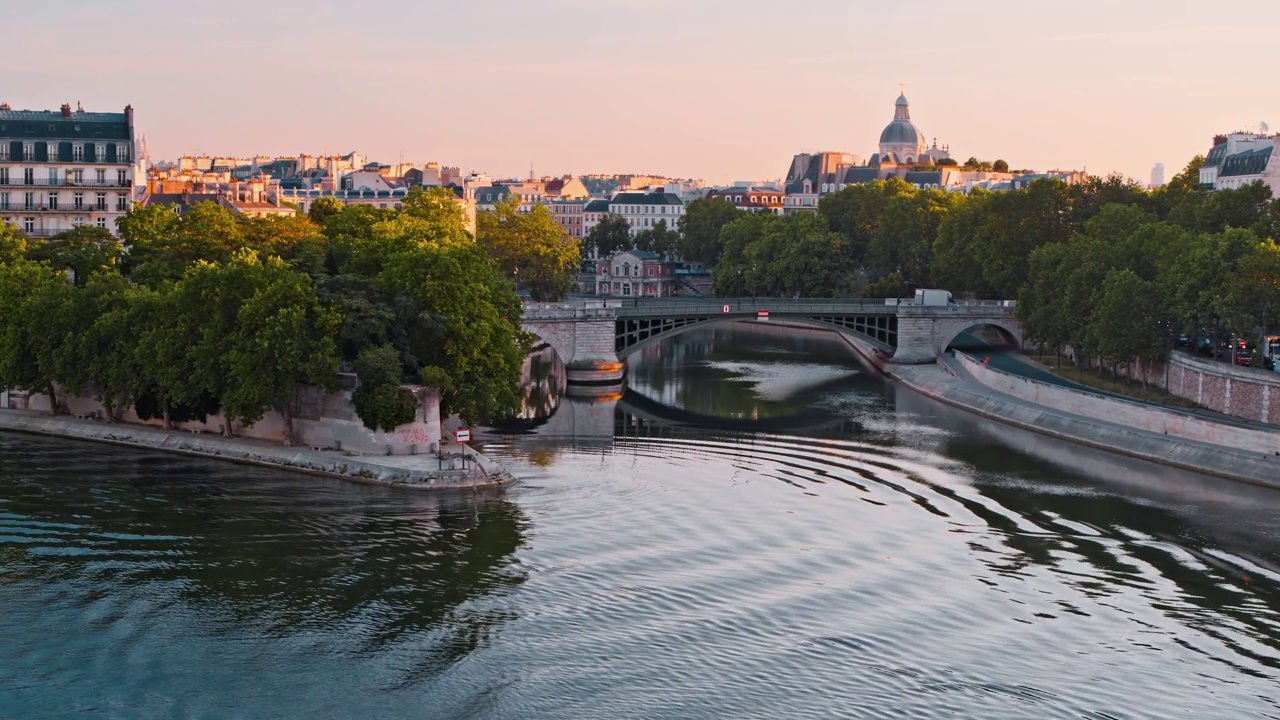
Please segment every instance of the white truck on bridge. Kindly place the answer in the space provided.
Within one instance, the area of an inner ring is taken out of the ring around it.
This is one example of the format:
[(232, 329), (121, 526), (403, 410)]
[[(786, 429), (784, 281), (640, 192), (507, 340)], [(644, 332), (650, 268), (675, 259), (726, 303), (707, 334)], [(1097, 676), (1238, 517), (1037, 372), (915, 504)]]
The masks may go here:
[(913, 304), (928, 306), (938, 306), (955, 305), (951, 292), (943, 289), (916, 289)]

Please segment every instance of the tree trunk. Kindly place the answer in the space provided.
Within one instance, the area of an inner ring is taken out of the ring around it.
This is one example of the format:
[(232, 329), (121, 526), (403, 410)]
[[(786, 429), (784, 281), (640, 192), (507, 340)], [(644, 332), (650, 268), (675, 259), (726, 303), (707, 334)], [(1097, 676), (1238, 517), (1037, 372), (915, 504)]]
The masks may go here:
[(170, 406), (167, 401), (164, 405), (162, 414), (163, 420), (162, 426), (164, 430), (174, 430), (173, 425)]
[(51, 410), (51, 414), (55, 416), (60, 415), (54, 383), (51, 379), (47, 384), (47, 392), (50, 398)]
[(103, 402), (103, 409), (106, 422), (111, 423), (116, 422), (116, 417), (113, 408), (113, 403), (107, 402)]
[(297, 444), (297, 439), (295, 433), (289, 399), (282, 403), (281, 410), (281, 415), (283, 420), (284, 432), (284, 446), (291, 447)]

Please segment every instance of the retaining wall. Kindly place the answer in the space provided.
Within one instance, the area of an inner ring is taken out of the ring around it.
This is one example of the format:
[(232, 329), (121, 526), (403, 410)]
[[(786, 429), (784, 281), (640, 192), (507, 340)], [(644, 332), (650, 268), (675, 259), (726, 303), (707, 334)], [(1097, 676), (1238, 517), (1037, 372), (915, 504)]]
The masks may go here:
[(1082, 417), (1158, 434), (1269, 455), (1280, 454), (1280, 430), (1256, 429), (1208, 420), (1188, 413), (1165, 409), (1146, 404), (1040, 382), (1013, 375), (991, 367), (962, 354), (956, 354), (962, 368), (983, 386), (1027, 402)]
[[(373, 431), (366, 428), (356, 415), (350, 401), (351, 390), (328, 393), (312, 386), (301, 386), (296, 390), (292, 403), (295, 430), (303, 446), (340, 450), (345, 453), (376, 455), (436, 454), (441, 442), (440, 397), (439, 390), (417, 386), (408, 386), (419, 398), (419, 410), (414, 422), (400, 426), (391, 432)], [(235, 436), (283, 443), (283, 418), (277, 410), (267, 411), (262, 419), (250, 426), (228, 421), (220, 411), (204, 420), (174, 423), (174, 430), (195, 435), (207, 434), (222, 435), (224, 427), (229, 427)], [(50, 408), (48, 394), (0, 393), (0, 408), (48, 412)], [(101, 416), (102, 405), (90, 397), (59, 394), (57, 399), (69, 415), (75, 417)], [(162, 428), (163, 422), (161, 418), (140, 419), (132, 407), (117, 416), (122, 424)]]

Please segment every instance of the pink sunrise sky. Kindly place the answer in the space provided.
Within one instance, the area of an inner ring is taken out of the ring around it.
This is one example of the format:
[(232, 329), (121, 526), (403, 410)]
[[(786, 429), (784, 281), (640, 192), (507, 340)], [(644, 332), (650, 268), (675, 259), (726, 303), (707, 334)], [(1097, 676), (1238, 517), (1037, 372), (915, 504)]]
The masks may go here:
[(141, 0), (61, 0), (8, 7), (7, 68), (0, 98), (17, 109), (55, 109), (64, 102), (82, 102), (86, 110), (117, 111), (131, 103), (154, 158), (171, 160), (182, 154), (282, 155), (360, 152), (377, 161), (435, 161), (497, 176), (540, 174), (633, 172), (699, 178), (712, 182), (780, 178), (796, 151), (843, 150), (869, 156), (891, 117), (900, 82), (905, 82), (914, 122), (959, 158), (1004, 159), (1016, 168), (1118, 171), (1146, 183), (1153, 163), (1163, 162), (1170, 177), (1221, 132), (1254, 128), (1263, 120), (1280, 130), (1280, 92), (1276, 85), (1280, 1), (1258, 0), (1218, 3), (1167, 0), (1081, 0), (1068, 4), (1036, 1), (820, 0), (786, 3), (749, 0), (610, 0), (303, 2), (160, 3)]

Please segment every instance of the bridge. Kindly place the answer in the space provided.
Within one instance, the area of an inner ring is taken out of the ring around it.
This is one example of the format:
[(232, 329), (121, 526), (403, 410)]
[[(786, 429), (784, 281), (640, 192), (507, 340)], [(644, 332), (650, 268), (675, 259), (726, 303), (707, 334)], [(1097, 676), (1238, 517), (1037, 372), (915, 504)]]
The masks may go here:
[(958, 335), (974, 328), (990, 328), (1008, 344), (1021, 347), (1022, 333), (1011, 303), (1002, 301), (976, 301), (953, 305), (919, 305), (907, 302), (855, 299), (713, 298), (615, 298), (578, 300), (562, 303), (525, 303), (522, 327), (554, 349), (564, 363), (569, 384), (617, 384), (625, 373), (624, 358), (641, 348), (694, 329), (724, 322), (767, 321), (831, 330), (847, 337), (869, 357), (882, 356), (887, 362), (912, 364), (929, 363), (945, 352)]

